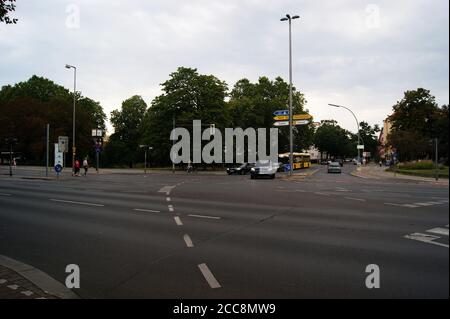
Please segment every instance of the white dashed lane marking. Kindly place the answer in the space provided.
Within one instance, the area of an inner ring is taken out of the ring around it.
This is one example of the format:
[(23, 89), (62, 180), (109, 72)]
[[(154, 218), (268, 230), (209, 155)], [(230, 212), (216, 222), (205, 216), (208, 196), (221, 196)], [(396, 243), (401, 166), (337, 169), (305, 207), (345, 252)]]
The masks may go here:
[(183, 237), (187, 247), (189, 248), (193, 248), (194, 246), (194, 245), (189, 235), (185, 234), (184, 237)]
[(2, 193), (0, 193), (0, 196), (8, 197), (13, 195), (12, 194)]
[(179, 216), (175, 216), (174, 218), (175, 222), (178, 226), (183, 226), (183, 224)]
[(134, 211), (141, 212), (156, 213), (160, 213), (160, 211), (156, 210), (144, 209), (140, 209), (136, 208), (132, 210)]
[(366, 202), (366, 200), (364, 199), (349, 197), (345, 197), (345, 199), (351, 200), (353, 201)]
[(200, 215), (192, 214), (187, 215), (190, 217), (198, 218), (209, 219), (220, 220), (221, 218), (222, 217), (210, 216)]
[(174, 212), (174, 209), (173, 205), (168, 205), (169, 212)]
[(51, 201), (61, 203), (72, 204), (79, 205), (90, 206), (99, 207), (103, 207), (106, 205), (101, 204), (89, 203), (85, 202), (81, 202), (65, 200), (53, 199), (48, 199)]
[(385, 205), (401, 207), (410, 208), (429, 207), (431, 206), (442, 205), (446, 203), (445, 201), (435, 202), (437, 201), (433, 201), (431, 202), (420, 202), (407, 204), (393, 203), (384, 203)]
[(201, 264), (197, 266), (200, 270), (205, 279), (208, 283), (209, 285), (212, 289), (216, 289), (221, 288), (221, 286), (210, 270), (206, 264)]

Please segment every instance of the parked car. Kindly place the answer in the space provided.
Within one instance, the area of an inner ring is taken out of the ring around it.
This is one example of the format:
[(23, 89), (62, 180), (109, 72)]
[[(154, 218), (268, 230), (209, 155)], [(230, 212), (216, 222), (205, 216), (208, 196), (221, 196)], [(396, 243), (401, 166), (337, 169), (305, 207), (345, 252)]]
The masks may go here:
[(229, 168), (227, 170), (228, 175), (244, 175), (248, 174), (253, 167), (255, 167), (255, 164), (251, 163), (243, 163), (243, 164), (237, 167)]
[(340, 163), (338, 162), (333, 162), (328, 165), (328, 173), (337, 173), (341, 174), (342, 173), (342, 169)]
[(276, 175), (277, 169), (278, 171), (278, 166), (273, 163), (269, 161), (258, 161), (255, 166), (255, 167), (250, 170), (251, 175), (251, 179), (255, 179), (264, 176), (266, 176), (272, 179), (274, 179)]

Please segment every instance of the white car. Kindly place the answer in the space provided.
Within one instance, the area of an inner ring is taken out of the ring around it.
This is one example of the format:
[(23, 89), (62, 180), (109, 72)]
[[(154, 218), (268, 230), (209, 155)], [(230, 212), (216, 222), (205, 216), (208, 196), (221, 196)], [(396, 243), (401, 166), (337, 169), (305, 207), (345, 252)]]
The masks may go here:
[(255, 166), (255, 167), (251, 169), (250, 174), (251, 172), (251, 179), (255, 179), (262, 176), (266, 176), (272, 179), (274, 179), (276, 175), (279, 165), (276, 164), (269, 161), (258, 161)]

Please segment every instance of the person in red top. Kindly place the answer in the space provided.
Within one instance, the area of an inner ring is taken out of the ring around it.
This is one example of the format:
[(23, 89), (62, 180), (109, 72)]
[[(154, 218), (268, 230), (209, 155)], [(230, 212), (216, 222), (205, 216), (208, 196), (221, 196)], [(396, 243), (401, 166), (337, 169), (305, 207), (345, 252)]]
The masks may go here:
[(75, 170), (74, 174), (75, 172), (75, 176), (79, 176), (80, 168), (80, 164), (79, 160), (76, 160), (75, 163), (74, 168), (75, 168), (74, 172)]

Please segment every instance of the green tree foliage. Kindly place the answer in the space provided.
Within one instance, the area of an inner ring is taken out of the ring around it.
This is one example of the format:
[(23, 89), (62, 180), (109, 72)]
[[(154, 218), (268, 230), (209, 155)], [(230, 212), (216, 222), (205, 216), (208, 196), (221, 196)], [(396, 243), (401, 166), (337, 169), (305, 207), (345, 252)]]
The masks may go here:
[(436, 138), (440, 139), (440, 153), (444, 155), (448, 161), (448, 106), (439, 107), (435, 100), (435, 97), (431, 95), (429, 90), (419, 88), (419, 89), (405, 92), (404, 98), (393, 107), (394, 112), (390, 119), (392, 123), (392, 132), (388, 138), (390, 146), (397, 150), (400, 160), (412, 160), (429, 158), (433, 157), (434, 150), (432, 146), (432, 140)]
[(215, 124), (217, 129), (222, 129), (226, 127), (230, 124), (230, 118), (229, 113), (225, 99), (227, 92), (227, 85), (212, 75), (202, 75), (198, 73), (196, 69), (180, 67), (177, 71), (171, 74), (169, 79), (162, 84), (162, 88), (163, 94), (154, 99), (151, 106), (145, 115), (142, 125), (142, 143), (153, 146), (152, 160), (160, 165), (169, 164), (170, 160), (170, 151), (172, 144), (169, 138), (173, 125), (174, 120), (177, 127), (185, 127), (191, 131), (193, 120), (201, 120), (204, 125)]
[(321, 153), (327, 153), (330, 158), (338, 157), (343, 158), (348, 157), (352, 157), (356, 155), (356, 148), (357, 138), (349, 132), (339, 126), (336, 121), (332, 120), (327, 121), (322, 121), (320, 127), (316, 131), (314, 138), (314, 143), (315, 145)]
[[(72, 136), (72, 126), (73, 94), (63, 87), (45, 78), (34, 76), (27, 81), (11, 85), (4, 86), (0, 91), (0, 143), (4, 149), (6, 145), (2, 144), (7, 137), (16, 137), (19, 141), (16, 147), (16, 151), (21, 153), (26, 163), (42, 164), (44, 160), (46, 136), (46, 123), (50, 124), (51, 131), (50, 138), (51, 143), (57, 142), (58, 136)], [(93, 155), (91, 128), (104, 128), (106, 117), (99, 103), (85, 97), (77, 96), (77, 111), (76, 124), (78, 157)]]
[[(288, 109), (289, 97), (289, 84), (279, 77), (272, 81), (265, 77), (260, 77), (257, 83), (252, 83), (247, 79), (241, 79), (235, 85), (230, 95), (229, 107), (233, 125), (236, 127), (272, 128), (274, 123), (274, 112), (278, 110), (284, 110)], [(314, 128), (312, 124), (310, 125), (296, 127), (294, 131), (294, 147), (295, 151), (299, 152), (311, 146), (313, 142)], [(297, 91), (293, 87), (293, 106), (294, 114), (305, 114), (309, 112), (305, 109), (306, 101), (303, 94)], [(289, 151), (289, 129), (286, 127), (282, 127), (279, 133), (279, 149), (280, 153)]]
[(106, 162), (110, 165), (127, 165), (132, 168), (139, 156), (139, 146), (141, 139), (141, 123), (147, 109), (147, 105), (141, 96), (136, 95), (122, 102), (121, 110), (114, 110), (111, 114), (111, 122), (114, 128), (114, 134), (112, 134), (105, 148), (105, 154)]
[[(380, 127), (377, 125), (371, 126), (366, 122), (361, 122), (360, 125), (360, 135), (362, 144), (365, 146), (365, 151), (371, 153), (371, 157), (373, 158), (377, 156), (378, 152), (379, 143), (378, 140), (378, 135), (380, 131)], [(355, 134), (353, 140), (354, 138), (355, 145), (357, 142), (357, 135)]]
[(15, 4), (16, 0), (0, 0), (0, 23), (12, 24), (16, 24), (18, 20), (16, 18), (12, 18), (8, 15), (12, 12), (15, 11), (16, 6)]

